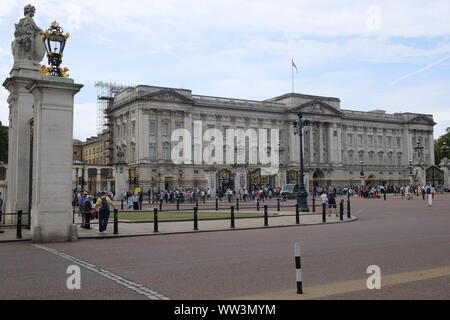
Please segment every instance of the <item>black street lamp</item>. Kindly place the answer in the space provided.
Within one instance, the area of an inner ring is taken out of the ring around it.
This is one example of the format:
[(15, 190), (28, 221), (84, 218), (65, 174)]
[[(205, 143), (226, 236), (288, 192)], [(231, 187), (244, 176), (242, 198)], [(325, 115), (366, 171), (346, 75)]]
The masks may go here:
[(447, 155), (450, 150), (450, 147), (445, 143), (447, 142), (443, 142), (442, 145), (442, 147), (440, 149), (441, 153), (443, 156), (443, 158), (447, 158)]
[(365, 174), (364, 171), (364, 162), (362, 159), (360, 162), (361, 171), (360, 172), (360, 177), (363, 178)]
[(60, 67), (67, 38), (69, 37), (69, 33), (63, 34), (63, 30), (57, 21), (51, 23), (51, 27), (47, 29), (42, 36), (42, 40), (44, 41), (48, 59), (49, 67), (43, 66), (41, 68), (41, 73), (48, 76), (68, 77), (67, 70), (69, 69)]
[(361, 186), (365, 185), (364, 176), (365, 178), (364, 167), (364, 161), (362, 160), (360, 160), (360, 166), (361, 170), (360, 172)]
[(307, 198), (308, 194), (305, 187), (304, 180), (304, 170), (303, 147), (303, 128), (308, 127), (310, 121), (306, 120), (302, 120), (302, 114), (298, 113), (299, 120), (293, 122), (294, 134), (299, 134), (300, 144), (300, 178), (299, 191), (297, 194), (297, 202), (299, 209), (299, 211), (304, 212), (309, 212), (309, 206), (308, 208)]

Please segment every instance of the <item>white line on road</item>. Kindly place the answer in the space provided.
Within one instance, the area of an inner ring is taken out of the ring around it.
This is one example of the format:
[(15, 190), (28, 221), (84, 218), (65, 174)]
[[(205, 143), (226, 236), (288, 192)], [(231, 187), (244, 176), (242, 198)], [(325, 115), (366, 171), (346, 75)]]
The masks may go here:
[(83, 267), (104, 277), (109, 279), (118, 284), (125, 287), (130, 290), (138, 294), (143, 295), (152, 300), (171, 300), (162, 294), (155, 291), (142, 285), (129, 280), (122, 277), (114, 273), (104, 269), (102, 269), (93, 264), (84, 261), (57, 250), (40, 245), (34, 244), (35, 247), (46, 251), (73, 262)]

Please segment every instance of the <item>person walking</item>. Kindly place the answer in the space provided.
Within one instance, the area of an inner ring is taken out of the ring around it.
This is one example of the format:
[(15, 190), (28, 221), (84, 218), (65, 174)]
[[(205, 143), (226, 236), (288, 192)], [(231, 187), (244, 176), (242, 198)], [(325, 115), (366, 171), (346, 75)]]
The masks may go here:
[(110, 198), (106, 196), (105, 192), (102, 192), (100, 197), (97, 199), (97, 203), (96, 204), (99, 211), (99, 232), (101, 233), (105, 231), (106, 231), (110, 213), (110, 206), (112, 206), (114, 210), (115, 209), (116, 209), (113, 203)]
[(425, 187), (428, 202), (428, 206), (431, 207), (432, 205), (433, 200), (432, 187), (430, 186), (426, 186), (426, 189)]

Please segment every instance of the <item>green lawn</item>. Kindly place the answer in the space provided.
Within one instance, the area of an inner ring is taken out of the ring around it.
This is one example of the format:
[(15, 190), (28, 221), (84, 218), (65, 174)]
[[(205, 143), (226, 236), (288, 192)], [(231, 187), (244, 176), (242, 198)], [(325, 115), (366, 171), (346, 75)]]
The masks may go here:
[[(169, 220), (184, 220), (193, 219), (193, 211), (187, 212), (162, 212), (158, 212), (158, 221)], [(153, 221), (153, 212), (135, 212), (131, 211), (129, 212), (119, 212), (119, 220), (148, 220)], [(230, 212), (214, 212), (198, 211), (198, 219), (211, 219), (230, 218)], [(250, 217), (255, 217), (259, 216), (263, 217), (264, 213), (262, 210), (258, 213), (242, 212), (235, 212), (235, 218)], [(277, 214), (269, 213), (269, 216), (274, 216)]]

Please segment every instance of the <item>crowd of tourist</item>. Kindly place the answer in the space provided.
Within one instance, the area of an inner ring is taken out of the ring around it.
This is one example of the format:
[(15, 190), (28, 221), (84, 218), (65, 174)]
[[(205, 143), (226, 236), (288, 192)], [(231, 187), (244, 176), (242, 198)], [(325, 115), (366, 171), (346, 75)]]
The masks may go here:
[(81, 217), (81, 228), (87, 229), (91, 229), (90, 222), (92, 220), (99, 219), (99, 233), (106, 231), (107, 226), (111, 209), (115, 209), (115, 207), (112, 200), (115, 195), (111, 192), (103, 192), (93, 195), (92, 195), (87, 192), (83, 192), (74, 192), (72, 200), (72, 205)]

